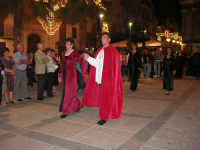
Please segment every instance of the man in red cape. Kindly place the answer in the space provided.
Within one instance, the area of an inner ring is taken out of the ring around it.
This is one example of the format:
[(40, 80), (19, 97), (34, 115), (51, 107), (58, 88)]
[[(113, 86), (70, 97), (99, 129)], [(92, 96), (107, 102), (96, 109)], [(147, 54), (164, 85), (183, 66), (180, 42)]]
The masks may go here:
[(90, 57), (87, 53), (84, 54), (81, 56), (91, 64), (91, 67), (85, 91), (84, 90), (83, 102), (82, 100), (83, 105), (90, 107), (94, 106), (99, 107), (99, 113), (100, 119), (97, 123), (98, 125), (102, 125), (106, 123), (108, 121), (112, 119), (116, 119), (121, 117), (122, 113), (123, 105), (123, 90), (121, 73), (120, 60), (120, 55), (117, 49), (110, 45), (111, 38), (109, 33), (104, 33), (102, 36), (102, 43), (103, 47), (99, 48), (95, 57), (95, 58)]

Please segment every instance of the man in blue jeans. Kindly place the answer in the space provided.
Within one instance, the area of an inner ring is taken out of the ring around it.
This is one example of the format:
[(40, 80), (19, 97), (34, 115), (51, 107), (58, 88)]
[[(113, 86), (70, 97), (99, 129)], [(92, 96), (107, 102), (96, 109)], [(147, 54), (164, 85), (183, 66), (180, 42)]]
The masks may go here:
[(146, 50), (145, 48), (143, 58), (143, 63), (144, 67), (143, 65), (144, 69), (144, 78), (150, 78), (151, 69), (150, 60), (150, 56), (147, 48)]
[[(16, 83), (15, 81), (16, 98), (18, 101), (22, 101), (24, 99), (30, 100), (31, 98), (29, 96), (27, 84), (27, 70), (28, 58), (26, 54), (24, 53), (23, 46), (21, 43), (18, 43), (16, 46), (17, 51), (14, 55), (14, 61), (16, 65)], [(23, 95), (20, 95), (20, 88), (22, 92), (21, 94)]]
[(162, 54), (159, 48), (156, 48), (156, 52), (154, 54), (154, 68), (155, 78), (159, 78), (161, 75), (161, 66)]

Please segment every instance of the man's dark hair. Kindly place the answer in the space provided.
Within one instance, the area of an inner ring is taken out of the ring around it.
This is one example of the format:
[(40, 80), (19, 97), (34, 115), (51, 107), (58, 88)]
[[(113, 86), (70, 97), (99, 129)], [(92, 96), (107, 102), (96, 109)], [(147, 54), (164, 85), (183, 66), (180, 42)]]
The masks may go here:
[(111, 36), (110, 33), (106, 32), (105, 31), (102, 35), (102, 36), (107, 35), (111, 40)]

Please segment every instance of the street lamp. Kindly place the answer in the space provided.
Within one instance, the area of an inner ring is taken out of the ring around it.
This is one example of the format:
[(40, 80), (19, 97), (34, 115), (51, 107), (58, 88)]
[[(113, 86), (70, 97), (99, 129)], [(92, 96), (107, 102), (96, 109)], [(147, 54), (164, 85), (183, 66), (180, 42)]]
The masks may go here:
[(144, 27), (143, 33), (143, 37), (142, 48), (145, 49), (145, 39), (147, 31)]
[(132, 30), (133, 22), (129, 22), (129, 41), (131, 41), (132, 35)]
[(104, 15), (102, 12), (100, 15), (99, 13), (100, 21), (100, 36), (102, 33), (103, 23), (103, 19)]

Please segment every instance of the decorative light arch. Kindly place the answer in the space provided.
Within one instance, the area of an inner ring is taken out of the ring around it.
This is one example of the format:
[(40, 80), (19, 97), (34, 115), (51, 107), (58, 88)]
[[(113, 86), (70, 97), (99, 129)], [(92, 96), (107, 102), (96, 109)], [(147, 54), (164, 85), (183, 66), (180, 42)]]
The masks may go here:
[[(55, 35), (56, 32), (59, 28), (62, 23), (61, 21), (59, 22), (56, 20), (55, 15), (54, 15), (56, 11), (57, 11), (61, 8), (66, 6), (68, 2), (68, 0), (58, 0), (56, 4), (53, 6), (53, 10), (49, 10), (49, 14), (47, 16), (45, 20), (39, 17), (38, 16), (38, 21), (39, 21), (43, 28), (47, 33), (49, 35)], [(99, 7), (103, 9), (105, 9), (102, 4), (102, 0), (93, 0), (95, 4)], [(48, 2), (50, 1), (46, 0), (35, 0), (35, 2), (49, 3)], [(88, 3), (88, 0), (85, 0), (86, 3)]]

